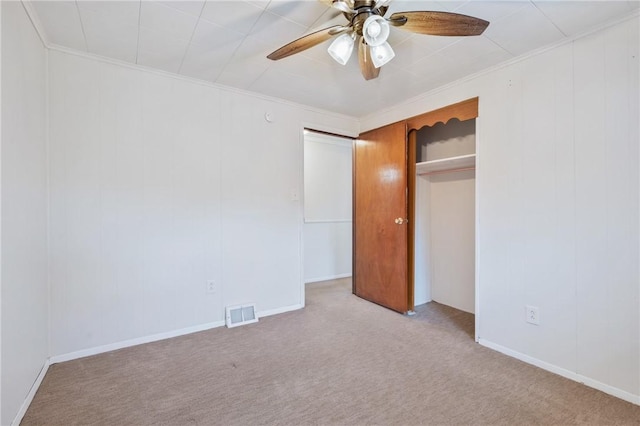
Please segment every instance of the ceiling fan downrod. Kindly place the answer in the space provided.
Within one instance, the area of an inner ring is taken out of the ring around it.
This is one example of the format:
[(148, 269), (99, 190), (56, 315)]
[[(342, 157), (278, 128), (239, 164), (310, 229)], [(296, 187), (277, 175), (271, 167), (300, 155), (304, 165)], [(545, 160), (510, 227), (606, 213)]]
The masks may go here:
[(362, 36), (365, 21), (371, 16), (375, 15), (382, 16), (386, 13), (387, 7), (376, 7), (376, 2), (373, 0), (355, 0), (353, 8), (350, 12), (344, 12), (345, 17), (349, 20), (354, 31), (358, 36)]

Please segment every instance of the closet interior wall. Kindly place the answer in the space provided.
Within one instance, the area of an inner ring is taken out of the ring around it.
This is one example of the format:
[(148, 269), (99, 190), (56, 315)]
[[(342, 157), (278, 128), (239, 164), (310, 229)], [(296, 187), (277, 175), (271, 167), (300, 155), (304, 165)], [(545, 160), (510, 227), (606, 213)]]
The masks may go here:
[[(415, 202), (415, 239), (414, 304), (418, 306), (432, 300), (474, 314), (475, 303), (475, 158), (470, 165), (469, 157), (475, 156), (475, 119), (463, 121), (454, 119), (445, 124), (441, 122), (429, 127), (425, 127), (417, 132), (416, 160), (418, 164), (416, 179)], [(438, 164), (437, 171), (424, 172), (424, 165)]]

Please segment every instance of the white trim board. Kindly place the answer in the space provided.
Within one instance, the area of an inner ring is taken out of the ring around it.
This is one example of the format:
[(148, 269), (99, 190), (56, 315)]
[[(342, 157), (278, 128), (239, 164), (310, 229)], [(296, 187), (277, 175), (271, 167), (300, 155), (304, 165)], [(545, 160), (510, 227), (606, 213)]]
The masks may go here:
[[(0, 84), (0, 324), (2, 317), (2, 276), (2, 223), (1, 217), (2, 215), (2, 142), (2, 101), (1, 103), (2, 95), (2, 84)], [(0, 326), (0, 374), (2, 370), (2, 337), (1, 339), (2, 331)], [(2, 390), (1, 379), (0, 382), (0, 422), (2, 418)], [(2, 32), (0, 27), (0, 58), (1, 60), (2, 48)], [(2, 61), (0, 60), (0, 83), (2, 80)], [(2, 8), (0, 5), (0, 26), (1, 28), (2, 16)], [(303, 289), (304, 285), (302, 285)]]
[(352, 149), (355, 138), (345, 136), (331, 135), (319, 133), (313, 130), (304, 128), (304, 142), (318, 143), (331, 145), (340, 147), (351, 150)]
[[(480, 245), (481, 238), (480, 229), (481, 231), (480, 216), (480, 208), (479, 177), (482, 176), (481, 170), (480, 153), (482, 147), (480, 133), (480, 113), (475, 119), (475, 172), (474, 195), (475, 199), (474, 212), (474, 224), (475, 228), (474, 245), (474, 262), (475, 266), (474, 277), (474, 297), (475, 301), (474, 308), (474, 338), (475, 342), (479, 342), (479, 336), (481, 312), (480, 299), (480, 263), (478, 254)], [(480, 107), (480, 97), (478, 102)]]
[(478, 343), (486, 347), (540, 368), (595, 389), (636, 405), (640, 405), (640, 395), (636, 395), (609, 385), (600, 382), (572, 371), (568, 370), (513, 350), (486, 340), (479, 337)]
[[(584, 38), (628, 20), (640, 18), (640, 9), (637, 9), (624, 16), (611, 20), (593, 28), (575, 35), (525, 53), (472, 74), (460, 78), (456, 80), (422, 93), (391, 106), (367, 115), (358, 117), (360, 124), (360, 131), (364, 132), (384, 126), (417, 114), (421, 114), (421, 112), (411, 113), (403, 117), (399, 117), (394, 114), (394, 111), (401, 111), (401, 116), (406, 113), (406, 108), (411, 109), (413, 105), (420, 105), (421, 101), (429, 99), (434, 96), (445, 91), (493, 72), (521, 62), (544, 53), (557, 47), (574, 42), (577, 40)], [(458, 101), (446, 102), (444, 106), (449, 105)], [(386, 117), (385, 119), (375, 120), (380, 117)], [(434, 107), (429, 110), (437, 109), (440, 107)]]
[(257, 312), (257, 316), (260, 318), (275, 315), (284, 313), (297, 310), (304, 308), (304, 305), (300, 303), (301, 304), (296, 304), (282, 307), (268, 310), (260, 311)]
[(26, 12), (29, 19), (44, 47), (49, 48), (50, 43), (46, 35), (46, 33), (37, 13), (36, 13), (32, 4), (30, 0), (21, 0), (22, 5)]
[(55, 44), (50, 44), (46, 47), (51, 50), (66, 54), (135, 70), (147, 73), (170, 78), (217, 89), (263, 100), (292, 107), (298, 110), (306, 111), (340, 119), (358, 121), (358, 117), (343, 114), (271, 96), (213, 82), (175, 73), (106, 57), (91, 53), (79, 51)]
[(21, 422), (36, 394), (47, 372), (50, 365), (51, 365), (49, 359), (46, 359), (43, 366), (40, 371), (40, 372), (28, 393), (13, 421), (12, 420), (11, 426), (18, 426)]
[(45, 48), (63, 53), (94, 60), (101, 62), (124, 67), (157, 75), (173, 78), (184, 81), (211, 87), (276, 103), (290, 106), (297, 109), (349, 120), (358, 120), (358, 117), (348, 115), (332, 111), (310, 106), (267, 95), (217, 83), (140, 65), (87, 52), (69, 48), (52, 43), (47, 37), (42, 24), (32, 4), (32, 0), (20, 0), (34, 28)]
[(352, 223), (352, 219), (329, 219), (307, 220), (305, 219), (304, 223), (307, 224), (317, 224), (336, 223)]
[[(11, 425), (12, 426), (18, 426), (26, 413), (48, 370), (50, 365), (82, 358), (125, 348), (167, 339), (225, 326), (225, 321), (214, 322), (163, 333), (132, 339), (82, 350), (65, 354), (49, 357), (45, 362), (39, 374)], [(257, 317), (260, 318), (300, 309), (304, 307), (301, 303), (285, 307), (257, 312)]]
[[(48, 361), (50, 364), (54, 364), (73, 360), (139, 345), (182, 336), (224, 326), (226, 321), (222, 320), (167, 332), (150, 335), (118, 342), (85, 349), (55, 356), (50, 357)], [(300, 304), (296, 304), (279, 308), (257, 312), (257, 316), (260, 318), (300, 309), (304, 306)]]
[(357, 118), (356, 120), (358, 127), (357, 129), (347, 130), (343, 128), (334, 127), (319, 123), (307, 121), (302, 121), (301, 124), (302, 126), (300, 136), (300, 141), (304, 146), (304, 141), (306, 137), (305, 129), (309, 133), (314, 133), (323, 132), (335, 135), (339, 138), (342, 138), (356, 140), (360, 133), (359, 126), (359, 121)]
[(326, 281), (330, 280), (337, 279), (352, 277), (352, 273), (347, 273), (343, 274), (339, 274), (331, 276), (320, 277), (310, 278), (305, 280), (305, 284)]
[(51, 356), (48, 361), (52, 364), (69, 361), (108, 352), (124, 348), (140, 345), (190, 334), (215, 328), (224, 326), (225, 322), (223, 320), (167, 332), (146, 336), (94, 347), (81, 350), (59, 355)]

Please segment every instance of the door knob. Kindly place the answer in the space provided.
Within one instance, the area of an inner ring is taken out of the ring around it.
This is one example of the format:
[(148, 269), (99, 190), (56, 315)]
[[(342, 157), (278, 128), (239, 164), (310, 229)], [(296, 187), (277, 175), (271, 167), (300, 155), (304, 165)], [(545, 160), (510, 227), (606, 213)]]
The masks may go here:
[(404, 223), (408, 223), (408, 219), (398, 218), (396, 218), (395, 221), (395, 223), (400, 225)]

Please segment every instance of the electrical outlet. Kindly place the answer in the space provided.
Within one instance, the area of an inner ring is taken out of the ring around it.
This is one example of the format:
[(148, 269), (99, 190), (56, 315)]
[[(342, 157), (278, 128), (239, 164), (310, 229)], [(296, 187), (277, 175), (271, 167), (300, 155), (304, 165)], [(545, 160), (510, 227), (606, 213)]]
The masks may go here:
[(540, 323), (539, 312), (539, 308), (537, 307), (527, 305), (526, 308), (526, 320), (527, 322), (535, 325), (539, 325)]
[(217, 289), (215, 281), (211, 280), (209, 280), (208, 282), (207, 280), (207, 285), (206, 292), (210, 294), (215, 294), (217, 290)]

